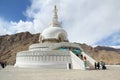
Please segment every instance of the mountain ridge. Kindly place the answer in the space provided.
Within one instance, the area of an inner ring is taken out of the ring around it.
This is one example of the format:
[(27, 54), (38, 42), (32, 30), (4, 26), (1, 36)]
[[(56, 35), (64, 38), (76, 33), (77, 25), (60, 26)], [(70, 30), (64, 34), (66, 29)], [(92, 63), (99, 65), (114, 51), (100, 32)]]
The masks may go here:
[[(16, 59), (16, 53), (20, 51), (28, 50), (28, 48), (31, 44), (38, 43), (40, 33), (34, 34), (29, 33), (31, 32), (23, 32), (19, 33), (10, 35), (6, 35), (0, 36), (0, 62), (6, 62), (8, 64), (14, 64)], [(89, 55), (95, 59), (97, 61), (98, 61), (102, 60), (106, 62), (106, 64), (120, 64), (120, 49), (112, 48), (114, 47), (100, 46), (93, 47), (91, 46), (86, 44), (76, 43), (79, 44), (84, 51)]]

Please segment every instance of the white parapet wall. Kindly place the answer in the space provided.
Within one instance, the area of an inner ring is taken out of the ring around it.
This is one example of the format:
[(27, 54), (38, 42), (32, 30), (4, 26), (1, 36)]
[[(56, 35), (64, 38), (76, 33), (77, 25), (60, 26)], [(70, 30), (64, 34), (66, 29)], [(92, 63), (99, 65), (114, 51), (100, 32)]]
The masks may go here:
[(37, 68), (51, 68), (55, 69), (53, 68), (63, 69), (67, 69), (67, 64), (70, 63), (71, 63), (71, 54), (70, 56), (69, 51), (23, 51), (21, 52), (20, 52), (17, 54), (15, 67), (24, 67), (28, 68), (26, 67)]
[(85, 62), (78, 57), (72, 52), (70, 51), (71, 56), (72, 66), (73, 69), (77, 69), (86, 70), (84, 63)]
[(86, 57), (87, 58), (87, 62), (88, 60), (94, 67), (94, 65), (96, 61), (91, 57), (84, 52), (82, 52), (82, 55)]

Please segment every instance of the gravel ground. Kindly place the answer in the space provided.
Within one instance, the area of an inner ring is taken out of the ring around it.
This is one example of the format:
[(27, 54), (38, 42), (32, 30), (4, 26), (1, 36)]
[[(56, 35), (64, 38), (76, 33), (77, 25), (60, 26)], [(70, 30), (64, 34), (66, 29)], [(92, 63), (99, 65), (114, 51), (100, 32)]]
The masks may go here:
[(112, 67), (112, 66), (107, 67), (107, 70), (85, 70), (87, 71), (79, 70), (73, 70), (57, 69), (30, 69), (26, 68), (28, 69), (24, 68), (15, 68), (12, 66), (8, 66), (4, 69), (1, 69), (0, 72), (0, 80), (120, 80), (120, 67), (115, 67), (117, 66)]

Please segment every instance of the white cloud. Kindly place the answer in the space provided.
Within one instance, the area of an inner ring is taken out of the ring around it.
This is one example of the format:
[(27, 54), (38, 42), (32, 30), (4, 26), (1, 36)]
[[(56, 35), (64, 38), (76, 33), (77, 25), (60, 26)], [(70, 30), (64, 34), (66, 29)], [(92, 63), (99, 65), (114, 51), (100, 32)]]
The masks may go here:
[[(118, 1), (112, 0), (106, 1), (108, 0), (100, 0), (102, 1), (93, 0), (87, 1), (89, 0), (84, 0), (83, 2), (79, 1), (73, 2), (75, 1), (67, 2), (69, 4), (67, 5), (63, 8), (68, 14), (69, 15), (65, 15), (67, 16), (69, 16), (68, 21), (71, 21), (69, 26), (66, 28), (70, 28), (68, 29), (66, 29), (70, 35), (70, 39), (73, 41), (85, 42), (89, 44), (93, 44), (97, 41), (104, 37), (105, 37), (115, 32), (119, 29), (120, 29), (120, 22), (119, 24), (120, 16), (120, 7), (118, 3), (120, 2)], [(65, 17), (64, 15), (64, 19)]]
[(34, 32), (34, 30), (33, 23), (28, 21), (25, 22), (21, 20), (17, 23), (18, 22), (11, 22), (11, 25), (13, 26), (9, 26), (12, 28), (9, 28), (17, 33), (27, 31)]
[[(93, 44), (98, 41), (107, 36), (108, 36), (117, 31), (120, 30), (120, 22), (119, 24), (120, 18), (120, 4), (119, 6), (120, 1), (118, 0), (80, 0), (74, 1), (76, 0), (56, 0), (57, 5), (58, 9), (59, 20), (62, 21), (63, 27), (68, 33), (68, 34), (70, 41), (75, 42), (80, 42), (89, 44)], [(1, 33), (0, 34), (6, 33), (9, 31), (10, 34), (10, 32), (13, 33), (18, 32), (29, 31), (33, 33), (37, 33), (42, 31), (44, 28), (48, 27), (50, 21), (51, 21), (53, 5), (54, 0), (32, 0), (32, 4), (26, 11), (26, 17), (29, 19), (33, 19), (33, 21), (32, 22), (28, 21), (25, 21), (25, 22), (21, 20), (18, 22), (10, 22), (10, 26), (8, 29), (3, 28), (3, 32)], [(1, 21), (0, 23), (2, 23)]]
[(0, 35), (4, 35), (5, 33), (9, 33), (9, 32), (7, 28), (7, 26), (11, 25), (9, 24), (10, 23), (5, 20), (1, 18), (0, 19)]

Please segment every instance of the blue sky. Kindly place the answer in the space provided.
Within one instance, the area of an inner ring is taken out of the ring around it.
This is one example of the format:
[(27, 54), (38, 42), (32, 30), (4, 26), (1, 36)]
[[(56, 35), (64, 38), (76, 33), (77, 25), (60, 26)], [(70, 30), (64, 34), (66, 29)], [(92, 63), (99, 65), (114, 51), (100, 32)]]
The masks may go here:
[(27, 8), (27, 7), (31, 5), (29, 4), (31, 4), (29, 0), (0, 0), (0, 15), (1, 17), (10, 21), (12, 20), (13, 21), (19, 21), (21, 19), (22, 20), (26, 20), (26, 18), (24, 14), (24, 12)]
[(106, 45), (119, 46), (120, 44), (120, 31), (119, 31), (117, 32), (116, 32), (112, 34), (111, 35), (104, 38), (95, 43), (95, 44)]
[[(119, 46), (120, 44), (120, 4), (119, 6), (120, 1), (118, 0), (76, 0), (78, 1), (70, 0), (56, 0), (57, 7), (58, 9), (59, 21), (62, 22), (63, 28), (67, 31), (69, 40), (72, 42), (86, 43), (90, 45), (100, 45)], [(47, 27), (48, 27), (51, 20), (52, 15), (52, 11), (55, 0), (0, 0), (0, 35), (11, 34), (28, 31), (32, 33), (40, 33)]]

